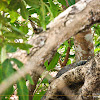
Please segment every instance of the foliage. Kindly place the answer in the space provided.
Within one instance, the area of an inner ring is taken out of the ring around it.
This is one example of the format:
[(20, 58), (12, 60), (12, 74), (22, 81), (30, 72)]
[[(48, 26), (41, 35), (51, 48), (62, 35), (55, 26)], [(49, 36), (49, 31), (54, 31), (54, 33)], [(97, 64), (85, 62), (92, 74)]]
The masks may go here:
[(28, 93), (29, 95), (28, 91), (29, 92), (26, 85), (26, 81), (23, 79), (22, 79), (18, 82), (17, 83), (18, 90), (19, 100), (28, 100)]
[[(5, 79), (12, 75), (17, 70), (12, 66), (17, 65), (17, 68), (19, 68), (23, 67), (23, 63), (18, 60), (14, 58), (7, 58), (7, 53), (13, 53), (20, 49), (28, 51), (32, 46), (26, 43), (29, 37), (29, 35), (28, 34), (31, 29), (28, 26), (30, 23), (29, 19), (30, 20), (33, 22), (36, 27), (42, 27), (44, 31), (45, 29), (46, 31), (46, 25), (52, 20), (60, 13), (62, 12), (62, 5), (66, 7), (67, 9), (66, 1), (64, 0), (0, 0), (0, 83)], [(68, 41), (65, 41), (60, 47), (52, 60), (50, 64), (49, 65), (47, 60), (44, 64), (45, 66), (48, 71), (52, 71), (58, 63), (57, 64), (60, 55), (62, 60), (63, 61), (66, 54), (66, 51), (68, 47)], [(26, 80), (30, 82), (31, 84), (35, 84), (30, 76), (31, 75), (26, 75), (26, 77), (25, 78), (20, 80), (16, 83), (17, 85), (18, 90), (19, 100), (26, 100), (30, 99), (28, 97), (29, 92), (26, 85)], [(93, 28), (95, 31), (96, 35), (94, 36), (95, 46), (95, 53), (99, 51), (100, 51), (100, 37), (99, 39), (100, 33), (100, 25), (95, 24), (93, 27)], [(45, 87), (44, 83), (45, 84), (48, 86), (48, 81), (45, 79), (44, 79), (39, 88), (35, 94), (33, 100), (40, 100), (41, 96), (39, 95), (43, 95), (45, 92), (43, 87)], [(13, 94), (14, 90), (13, 86), (12, 85), (8, 90), (3, 93), (4, 96), (1, 97), (2, 100), (8, 99), (9, 100), (10, 96)], [(70, 54), (69, 57), (70, 58), (67, 64), (73, 63), (70, 61), (73, 59), (74, 59), (75, 54), (73, 53), (74, 54)], [(75, 4), (75, 0), (68, 0), (68, 2), (70, 6), (74, 4)], [(71, 49), (74, 53), (73, 45), (74, 45), (73, 39), (71, 39)], [(37, 17), (34, 16), (37, 15)], [(34, 34), (34, 33), (35, 32), (31, 33)]]
[(60, 54), (57, 52), (53, 58), (49, 65), (48, 66), (48, 62), (47, 60), (44, 64), (47, 70), (49, 71), (55, 67), (55, 66), (58, 62)]
[(95, 32), (94, 36), (94, 40), (95, 44), (94, 45), (95, 49), (94, 52), (96, 53), (100, 52), (100, 24), (94, 24), (93, 27), (94, 32)]

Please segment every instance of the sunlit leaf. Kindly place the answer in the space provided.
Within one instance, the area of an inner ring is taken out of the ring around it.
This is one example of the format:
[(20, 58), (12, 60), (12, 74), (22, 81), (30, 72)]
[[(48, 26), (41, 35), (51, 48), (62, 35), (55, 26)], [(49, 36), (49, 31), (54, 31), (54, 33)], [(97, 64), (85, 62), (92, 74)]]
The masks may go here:
[(19, 15), (17, 12), (13, 11), (9, 11), (10, 16), (11, 20), (10, 22), (12, 23), (16, 21)]
[(71, 64), (71, 60), (69, 58), (68, 61), (66, 65), (67, 65)]
[(48, 61), (45, 61), (44, 65), (46, 68), (50, 65), (48, 65)]
[(95, 48), (94, 52), (96, 52), (94, 53), (100, 52), (100, 48)]
[(58, 62), (60, 54), (57, 52), (53, 58), (49, 65), (46, 69), (49, 71), (49, 70), (53, 69)]
[(26, 34), (28, 33), (28, 27), (26, 26), (20, 26), (19, 29)]
[(67, 40), (66, 42), (65, 40), (64, 44), (66, 47), (67, 49), (69, 45)]
[(54, 4), (52, 0), (48, 0), (50, 4), (50, 10), (52, 11), (53, 17), (56, 17), (58, 13), (58, 7)]

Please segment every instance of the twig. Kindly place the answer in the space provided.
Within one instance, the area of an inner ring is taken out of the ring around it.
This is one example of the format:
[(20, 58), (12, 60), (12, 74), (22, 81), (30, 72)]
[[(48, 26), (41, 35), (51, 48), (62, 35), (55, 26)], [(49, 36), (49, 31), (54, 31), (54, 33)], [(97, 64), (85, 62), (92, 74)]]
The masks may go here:
[(70, 51), (71, 41), (69, 38), (68, 42), (69, 46), (68, 46), (65, 58), (63, 64), (59, 58), (59, 62), (61, 66), (61, 68), (65, 66), (66, 66), (66, 65), (68, 61)]

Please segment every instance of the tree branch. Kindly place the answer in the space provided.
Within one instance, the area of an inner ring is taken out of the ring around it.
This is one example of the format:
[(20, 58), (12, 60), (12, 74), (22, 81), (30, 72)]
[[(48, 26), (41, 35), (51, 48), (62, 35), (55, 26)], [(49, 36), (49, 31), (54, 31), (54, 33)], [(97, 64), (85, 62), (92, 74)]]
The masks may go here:
[[(22, 77), (23, 77), (31, 71), (33, 70), (40, 74), (43, 72), (43, 69), (41, 68), (44, 64), (45, 61), (48, 60), (50, 61), (60, 44), (71, 37), (72, 36), (85, 29), (90, 27), (93, 24), (97, 22), (100, 22), (100, 0), (96, 0), (96, 3), (95, 0), (83, 0), (81, 1), (80, 1), (74, 5), (70, 7), (62, 13), (51, 22), (48, 26), (49, 30), (45, 31), (47, 32), (42, 32), (42, 33), (38, 35), (34, 35), (33, 40), (34, 38), (33, 43), (34, 46), (33, 51), (36, 49), (35, 52), (34, 51), (33, 55), (25, 65), (24, 68), (22, 68), (17, 72), (1, 83), (0, 88), (0, 94), (2, 93), (10, 86)], [(67, 33), (66, 31), (67, 29)], [(41, 41), (38, 41), (39, 40)]]
[[(70, 98), (70, 96), (76, 97), (73, 99), (75, 100), (93, 100), (92, 95), (92, 94), (98, 85), (99, 83), (100, 85), (100, 78), (99, 80), (100, 74), (100, 54), (99, 54), (96, 56), (87, 63), (85, 65), (77, 67), (63, 74), (58, 78), (52, 82), (48, 88), (46, 95), (46, 98), (43, 100), (48, 100), (52, 99), (53, 100), (57, 100), (57, 96), (54, 95), (57, 95), (58, 91), (60, 91), (64, 92), (61, 90), (73, 84), (74, 83), (84, 82), (82, 87), (80, 92), (80, 87), (78, 93), (79, 96), (75, 95), (76, 92), (74, 93), (68, 89), (67, 90), (66, 89), (67, 93), (65, 96)], [(72, 100), (71, 98), (70, 100)], [(77, 99), (76, 98), (77, 96)]]
[(69, 45), (67, 49), (66, 55), (63, 63), (59, 58), (59, 61), (61, 67), (67, 66), (66, 65), (68, 61), (70, 50), (71, 42), (70, 44), (71, 40), (69, 38), (68, 43)]

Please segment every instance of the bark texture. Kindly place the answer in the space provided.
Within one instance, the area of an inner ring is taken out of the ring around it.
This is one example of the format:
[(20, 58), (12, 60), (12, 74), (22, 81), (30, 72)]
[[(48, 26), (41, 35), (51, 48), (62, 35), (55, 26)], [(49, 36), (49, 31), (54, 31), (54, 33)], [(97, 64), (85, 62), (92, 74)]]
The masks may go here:
[(74, 41), (75, 53), (76, 61), (85, 60), (86, 60), (91, 57), (94, 57), (94, 51), (93, 40), (93, 36), (91, 32), (91, 29), (87, 30), (86, 30), (81, 33), (78, 33), (78, 34), (74, 36)]
[[(99, 79), (100, 75), (100, 53), (92, 59), (84, 65), (77, 67), (63, 74), (58, 78), (51, 83), (47, 91), (46, 96), (43, 100), (59, 100), (58, 97), (58, 92), (62, 93), (64, 94), (60, 96), (62, 97), (65, 96), (66, 98), (70, 98), (65, 100), (93, 100), (93, 93), (99, 88), (99, 94), (100, 92), (100, 87), (97, 87), (100, 85), (100, 77)], [(68, 88), (73, 88), (68, 86), (70, 86), (74, 84), (78, 83), (77, 85), (75, 86), (74, 86), (73, 90), (75, 90), (75, 91), (72, 91)], [(77, 86), (78, 88), (79, 86), (79, 82), (80, 83), (83, 83), (80, 88), (76, 91)], [(60, 99), (63, 100), (65, 99)]]
[[(86, 60), (91, 57), (94, 57), (94, 49), (93, 42), (93, 38), (91, 30), (91, 29), (92, 28), (88, 29), (75, 35), (74, 37), (74, 41), (75, 53), (76, 62), (80, 61), (81, 60)], [(68, 0), (66, 0), (66, 4), (68, 8), (69, 6)], [(63, 7), (64, 11), (66, 7), (64, 5)], [(75, 0), (75, 2), (78, 2), (80, 0)], [(67, 51), (66, 53), (66, 56), (68, 55)], [(64, 63), (64, 66), (66, 66), (66, 63)], [(63, 66), (63, 64), (59, 64), (62, 66)], [(66, 61), (66, 57), (65, 58)]]
[[(72, 36), (88, 28), (93, 24), (99, 22), (100, 22), (100, 0), (96, 0), (96, 3), (95, 0), (83, 0), (81, 1), (80, 1), (74, 5), (70, 7), (62, 13), (51, 22), (48, 26), (49, 30), (45, 31), (47, 32), (42, 32), (42, 33), (38, 35), (34, 35), (33, 39), (32, 37), (34, 47), (32, 51), (32, 55), (29, 59), (27, 63), (26, 63), (24, 68), (21, 68), (21, 70), (19, 70), (14, 74), (6, 80), (1, 83), (0, 88), (0, 94), (4, 92), (5, 90), (19, 79), (22, 77), (23, 77), (28, 73), (33, 70), (37, 72), (40, 76), (44, 70), (42, 68), (43, 65), (46, 60), (50, 60), (53, 56), (60, 44), (64, 42), (65, 40), (70, 38)], [(34, 78), (34, 73), (33, 76)], [(67, 29), (67, 33), (66, 31)], [(7, 84), (9, 85), (6, 85)]]

